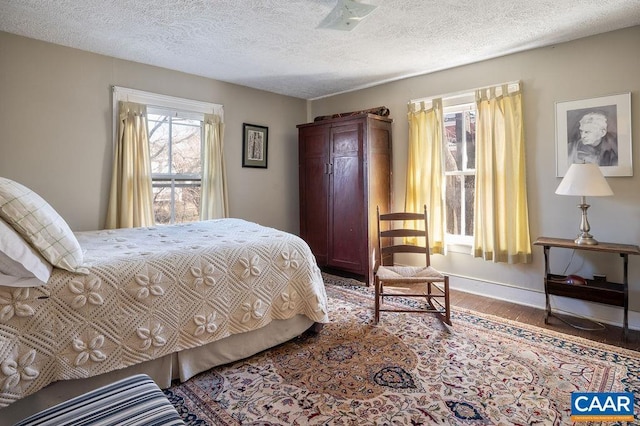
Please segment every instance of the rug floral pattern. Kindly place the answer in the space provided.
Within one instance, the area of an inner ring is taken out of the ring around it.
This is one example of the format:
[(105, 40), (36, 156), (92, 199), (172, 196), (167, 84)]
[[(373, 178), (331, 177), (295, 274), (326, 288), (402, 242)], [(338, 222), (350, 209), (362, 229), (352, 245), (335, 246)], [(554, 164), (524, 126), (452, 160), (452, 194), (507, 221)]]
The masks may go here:
[(164, 391), (189, 425), (406, 425), (454, 424), (459, 425), (570, 425), (570, 400), (572, 392), (640, 392), (640, 353), (600, 344), (457, 309), (453, 311), (453, 327), (445, 326), (433, 316), (384, 313), (379, 326), (372, 325), (372, 289), (346, 285), (326, 277), (331, 320), (318, 335), (311, 333), (245, 360), (211, 370)]

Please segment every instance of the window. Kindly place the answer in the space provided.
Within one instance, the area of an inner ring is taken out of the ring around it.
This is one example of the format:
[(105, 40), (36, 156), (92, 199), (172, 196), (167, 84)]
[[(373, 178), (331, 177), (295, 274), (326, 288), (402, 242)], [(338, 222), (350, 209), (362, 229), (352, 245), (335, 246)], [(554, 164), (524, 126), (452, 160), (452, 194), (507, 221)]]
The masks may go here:
[(443, 111), (444, 133), (443, 131), (444, 155), (444, 168), (446, 179), (445, 195), (446, 217), (446, 240), (448, 244), (455, 244), (472, 245), (474, 218), (475, 172), (475, 120), (476, 116), (475, 103), (465, 103), (444, 107)]
[(451, 95), (413, 100), (408, 103), (409, 136), (406, 205), (414, 208), (426, 202), (432, 214), (429, 223), (431, 251), (443, 255), (449, 250), (471, 254), (494, 262), (529, 263), (531, 258), (527, 205), (524, 148), (524, 133), (522, 129), (522, 93), (519, 81)]
[(199, 221), (200, 194), (201, 184), (201, 151), (203, 136), (202, 120), (192, 114), (182, 111), (174, 111), (148, 106), (147, 113), (149, 133), (150, 157), (152, 172), (153, 204), (155, 220), (156, 224), (165, 224)]
[(116, 141), (116, 122), (118, 115), (117, 106), (119, 101), (128, 101), (146, 105), (149, 139), (155, 224), (190, 222), (199, 220), (201, 197), (202, 165), (202, 149), (204, 137), (203, 122), (205, 114), (217, 114), (222, 121), (224, 113), (222, 105), (174, 97), (115, 86), (113, 86), (113, 140)]

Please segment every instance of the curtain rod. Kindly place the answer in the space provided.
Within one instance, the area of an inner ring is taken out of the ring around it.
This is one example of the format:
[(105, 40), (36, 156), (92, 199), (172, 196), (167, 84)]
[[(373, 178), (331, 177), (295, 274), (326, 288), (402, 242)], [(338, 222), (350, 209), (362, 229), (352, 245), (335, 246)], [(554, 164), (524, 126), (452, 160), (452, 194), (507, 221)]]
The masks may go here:
[(471, 94), (478, 90), (483, 90), (501, 86), (506, 84), (507, 86), (518, 85), (522, 84), (520, 80), (515, 80), (509, 82), (491, 85), (478, 87), (470, 89), (455, 92), (447, 94), (436, 95), (413, 99), (408, 102), (408, 105), (422, 102), (431, 100), (435, 98), (449, 99), (453, 98), (460, 97)]

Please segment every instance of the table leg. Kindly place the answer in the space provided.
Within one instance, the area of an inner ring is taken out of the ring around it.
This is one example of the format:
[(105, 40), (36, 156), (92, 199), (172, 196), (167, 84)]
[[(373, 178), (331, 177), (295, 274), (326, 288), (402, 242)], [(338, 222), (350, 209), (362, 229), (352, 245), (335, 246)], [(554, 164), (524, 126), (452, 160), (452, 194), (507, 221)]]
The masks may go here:
[(628, 342), (628, 255), (624, 253), (620, 254), (623, 258), (623, 278), (624, 300), (623, 328), (623, 338), (624, 342)]
[(545, 297), (545, 303), (546, 309), (545, 307), (546, 312), (544, 321), (547, 325), (549, 322), (549, 316), (551, 315), (550, 300), (547, 284), (547, 280), (550, 272), (549, 259), (549, 254), (550, 246), (544, 246), (543, 251), (544, 249), (545, 269), (544, 283)]

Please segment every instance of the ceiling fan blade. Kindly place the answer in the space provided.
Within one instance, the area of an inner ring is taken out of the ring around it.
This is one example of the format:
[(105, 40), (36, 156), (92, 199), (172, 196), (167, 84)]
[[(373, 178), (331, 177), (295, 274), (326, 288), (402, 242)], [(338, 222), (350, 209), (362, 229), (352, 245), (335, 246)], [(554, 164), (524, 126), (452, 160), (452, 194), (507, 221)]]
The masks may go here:
[(317, 28), (332, 29), (346, 31), (350, 31), (376, 8), (377, 6), (361, 3), (359, 3), (353, 0), (338, 0), (337, 4), (327, 16), (322, 20)]

